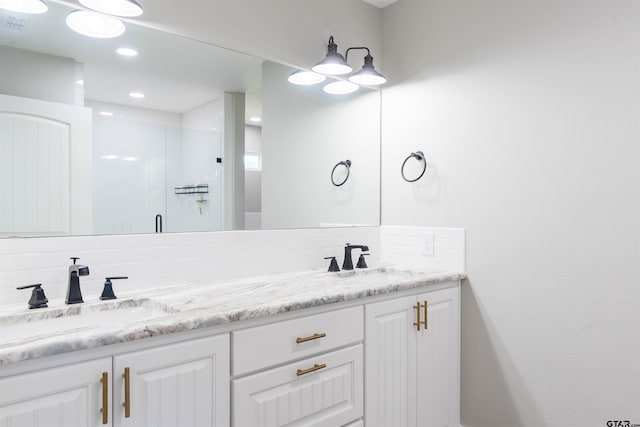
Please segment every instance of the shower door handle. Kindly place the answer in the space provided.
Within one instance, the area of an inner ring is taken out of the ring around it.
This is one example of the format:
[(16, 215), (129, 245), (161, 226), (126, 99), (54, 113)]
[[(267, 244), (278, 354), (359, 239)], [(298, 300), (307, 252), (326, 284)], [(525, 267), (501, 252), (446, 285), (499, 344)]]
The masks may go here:
[(155, 218), (155, 232), (158, 233), (162, 233), (163, 231), (163, 222), (162, 215), (158, 214), (157, 214)]

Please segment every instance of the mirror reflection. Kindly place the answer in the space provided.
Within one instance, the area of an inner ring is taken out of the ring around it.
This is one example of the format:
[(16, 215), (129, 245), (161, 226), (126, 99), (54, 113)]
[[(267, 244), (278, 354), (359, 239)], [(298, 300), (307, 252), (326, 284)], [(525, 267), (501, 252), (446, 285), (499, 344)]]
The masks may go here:
[[(315, 227), (335, 225), (370, 225), (379, 223), (380, 92), (366, 89), (346, 96), (329, 96), (319, 88), (294, 86), (286, 81), (293, 68), (127, 22), (124, 35), (111, 39), (94, 39), (74, 33), (63, 22), (73, 8), (69, 4), (49, 2), (49, 10), (43, 15), (25, 15), (0, 9), (0, 225), (0, 236), (39, 236), (204, 231)], [(342, 187), (333, 186), (330, 175), (334, 164), (348, 158), (352, 163), (350, 178)]]

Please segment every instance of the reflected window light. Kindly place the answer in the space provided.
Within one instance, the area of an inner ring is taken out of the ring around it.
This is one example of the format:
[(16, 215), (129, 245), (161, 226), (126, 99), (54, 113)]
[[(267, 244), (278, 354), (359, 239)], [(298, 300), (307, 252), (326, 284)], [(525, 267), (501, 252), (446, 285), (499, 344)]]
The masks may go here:
[(261, 171), (262, 169), (261, 153), (249, 152), (245, 152), (244, 159), (245, 170), (254, 171)]

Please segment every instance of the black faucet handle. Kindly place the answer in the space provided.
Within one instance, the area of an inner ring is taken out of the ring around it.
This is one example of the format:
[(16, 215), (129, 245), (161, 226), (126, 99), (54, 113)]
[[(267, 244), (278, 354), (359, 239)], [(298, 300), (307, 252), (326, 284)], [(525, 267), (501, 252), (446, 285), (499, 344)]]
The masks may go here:
[(127, 276), (114, 276), (112, 277), (106, 277), (105, 280), (103, 291), (100, 297), (98, 298), (101, 300), (107, 300), (114, 299), (118, 298), (114, 294), (111, 280), (129, 279), (128, 278)]
[(341, 271), (337, 263), (336, 258), (335, 256), (330, 256), (328, 257), (324, 257), (324, 259), (331, 259), (330, 265), (328, 271), (333, 272)]
[(75, 265), (77, 260), (81, 259), (78, 257), (70, 257), (71, 260), (73, 260), (73, 264)]
[(35, 284), (18, 287), (15, 289), (20, 290), (31, 288), (33, 289), (30, 299), (28, 303), (30, 309), (39, 308), (44, 308), (49, 306), (47, 304), (48, 300), (46, 297), (43, 289), (41, 288), (42, 284), (38, 283), (39, 284)]
[(365, 256), (371, 255), (368, 253), (361, 253), (359, 259), (357, 263), (356, 268), (368, 268), (367, 264), (366, 263)]

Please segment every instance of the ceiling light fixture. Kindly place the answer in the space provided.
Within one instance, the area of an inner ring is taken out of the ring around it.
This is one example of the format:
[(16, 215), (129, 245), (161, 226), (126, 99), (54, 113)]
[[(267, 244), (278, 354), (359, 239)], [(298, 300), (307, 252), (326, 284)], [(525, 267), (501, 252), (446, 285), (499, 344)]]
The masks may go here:
[(114, 115), (114, 113), (109, 111), (101, 111), (99, 114), (102, 116), (110, 117)]
[(122, 160), (130, 162), (137, 161), (138, 159), (138, 158), (133, 156), (130, 156), (126, 157), (122, 157)]
[(134, 0), (78, 0), (82, 5), (90, 9), (100, 12), (122, 17), (136, 17), (143, 14), (143, 8)]
[(120, 55), (129, 57), (133, 57), (138, 55), (138, 53), (135, 49), (129, 48), (125, 48), (124, 47), (116, 49), (116, 52)]
[(44, 1), (38, 0), (0, 0), (0, 9), (6, 10), (19, 13), (32, 14), (41, 14), (47, 12), (48, 7)]
[(259, 117), (251, 117), (248, 119), (252, 122), (258, 123), (261, 122), (261, 118)]
[(323, 82), (326, 78), (325, 76), (312, 71), (302, 70), (296, 70), (288, 76), (288, 81), (293, 84), (300, 85), (311, 85)]
[(347, 94), (352, 93), (358, 90), (359, 86), (357, 84), (347, 81), (341, 80), (337, 80), (328, 84), (323, 87), (323, 91), (330, 94), (339, 95)]
[(347, 63), (345, 59), (337, 50), (337, 46), (334, 42), (333, 36), (330, 36), (327, 51), (326, 57), (313, 66), (312, 70), (317, 73), (328, 75), (342, 75), (350, 73), (352, 71), (352, 67)]
[(102, 155), (101, 158), (107, 160), (111, 160), (118, 159), (118, 156), (113, 154), (105, 154), (107, 155)]
[(131, 92), (130, 91), (129, 96), (133, 98), (137, 98), (140, 99), (145, 97), (145, 95), (143, 93), (139, 92)]
[(74, 31), (83, 35), (96, 38), (113, 38), (122, 35), (125, 31), (125, 27), (122, 21), (114, 17), (86, 10), (77, 10), (72, 12), (67, 16), (66, 21), (67, 25)]

